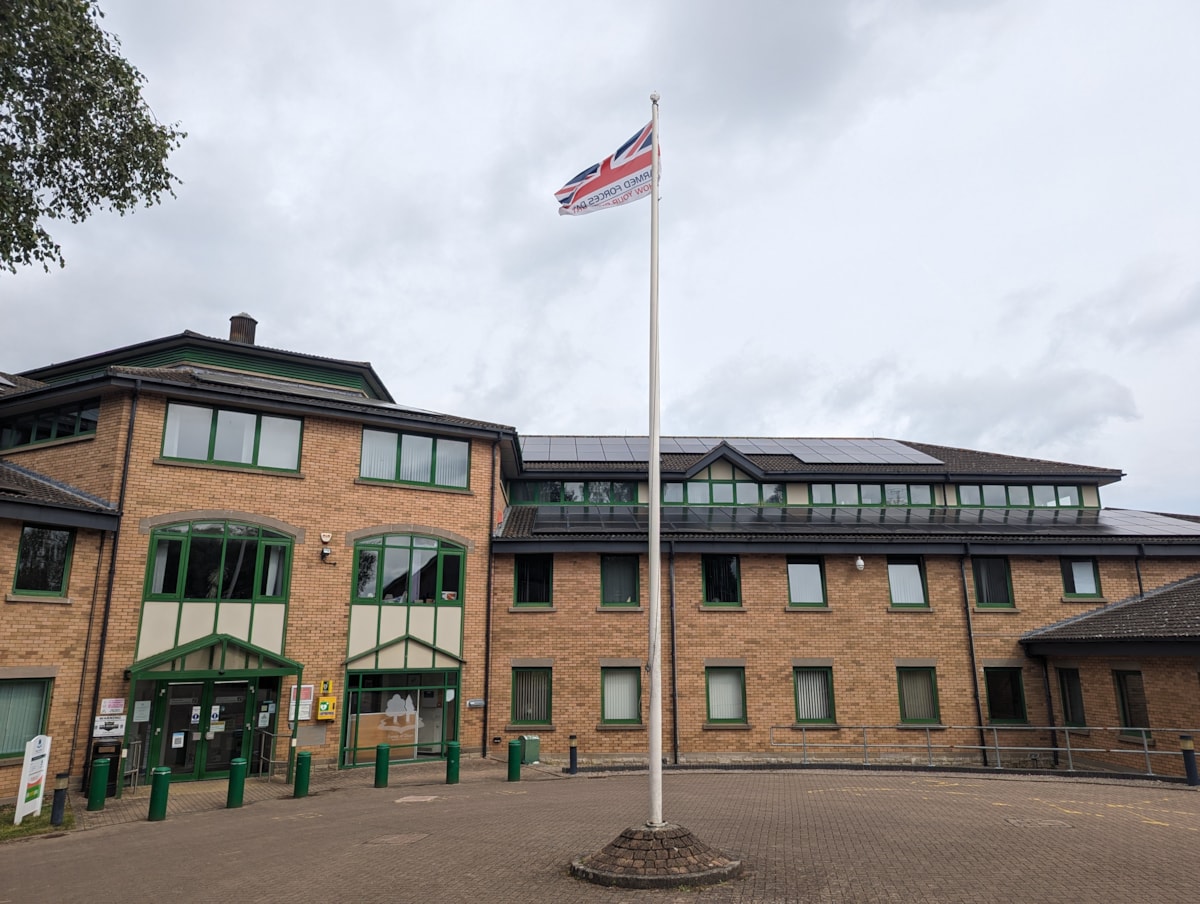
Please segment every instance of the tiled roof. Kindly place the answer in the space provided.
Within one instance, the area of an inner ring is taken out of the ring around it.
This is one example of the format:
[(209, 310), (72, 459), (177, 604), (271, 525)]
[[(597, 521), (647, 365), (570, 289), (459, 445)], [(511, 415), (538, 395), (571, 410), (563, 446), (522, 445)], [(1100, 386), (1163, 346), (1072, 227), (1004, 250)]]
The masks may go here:
[(1200, 640), (1200, 575), (1195, 575), (1163, 587), (1065, 620), (1027, 633), (1022, 638), (1022, 642), (1093, 642), (1153, 640), (1160, 641)]
[(115, 507), (100, 498), (8, 461), (0, 459), (0, 500), (42, 505), (108, 514), (115, 512)]
[(19, 393), (38, 388), (46, 385), (36, 380), (33, 380), (18, 374), (12, 374), (0, 371), (0, 396)]

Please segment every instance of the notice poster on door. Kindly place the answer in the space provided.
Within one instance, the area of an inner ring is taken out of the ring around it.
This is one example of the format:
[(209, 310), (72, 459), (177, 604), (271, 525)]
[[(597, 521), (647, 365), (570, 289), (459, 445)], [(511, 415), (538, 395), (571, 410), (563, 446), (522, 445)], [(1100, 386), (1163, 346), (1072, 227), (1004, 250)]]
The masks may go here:
[[(299, 721), (308, 721), (313, 719), (312, 713), (314, 698), (315, 685), (310, 684), (299, 686)], [(297, 688), (294, 684), (290, 689), (291, 697), (289, 712), (289, 722), (297, 721)]]

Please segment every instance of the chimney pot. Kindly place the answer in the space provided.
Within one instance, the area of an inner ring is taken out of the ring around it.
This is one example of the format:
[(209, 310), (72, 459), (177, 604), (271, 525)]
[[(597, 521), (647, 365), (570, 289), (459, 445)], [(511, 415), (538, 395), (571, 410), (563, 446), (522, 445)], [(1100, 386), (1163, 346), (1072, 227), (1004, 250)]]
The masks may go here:
[(230, 341), (251, 345), (255, 344), (255, 333), (257, 321), (247, 313), (243, 312), (232, 316), (230, 320), (231, 324), (229, 337)]

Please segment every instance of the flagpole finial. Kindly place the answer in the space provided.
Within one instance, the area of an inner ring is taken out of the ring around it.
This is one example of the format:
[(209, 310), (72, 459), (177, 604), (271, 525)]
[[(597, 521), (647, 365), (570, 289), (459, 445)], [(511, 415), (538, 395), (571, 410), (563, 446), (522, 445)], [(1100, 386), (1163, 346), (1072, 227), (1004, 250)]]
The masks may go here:
[(660, 95), (656, 92), (652, 92), (650, 96), (652, 103), (657, 104), (660, 99)]

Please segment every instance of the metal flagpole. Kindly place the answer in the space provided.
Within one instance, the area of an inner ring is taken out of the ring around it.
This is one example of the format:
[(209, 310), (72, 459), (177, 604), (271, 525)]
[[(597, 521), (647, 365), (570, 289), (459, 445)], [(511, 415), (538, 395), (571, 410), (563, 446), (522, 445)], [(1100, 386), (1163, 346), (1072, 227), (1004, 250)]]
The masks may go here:
[(658, 93), (650, 94), (652, 104), (651, 258), (650, 273), (649, 408), (649, 627), (648, 668), (650, 680), (649, 741), (649, 779), (650, 815), (647, 825), (652, 827), (663, 826), (662, 795), (662, 692), (661, 669), (661, 570), (660, 539), (661, 525), (658, 307), (659, 153)]

